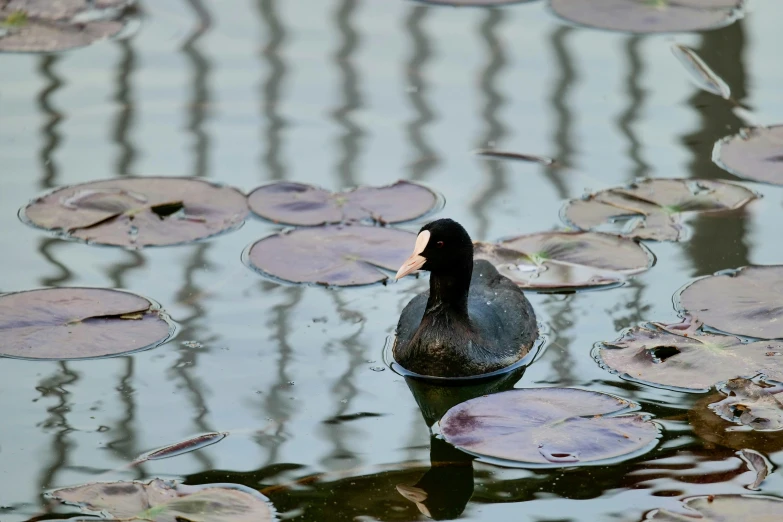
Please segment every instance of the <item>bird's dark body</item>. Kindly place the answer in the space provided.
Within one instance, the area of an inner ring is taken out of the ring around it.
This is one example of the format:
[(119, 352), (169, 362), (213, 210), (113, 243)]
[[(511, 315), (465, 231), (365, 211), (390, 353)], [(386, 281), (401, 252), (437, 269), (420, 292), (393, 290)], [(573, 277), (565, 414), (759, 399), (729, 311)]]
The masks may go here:
[(468, 320), (450, 310), (446, 302), (435, 303), (427, 310), (430, 292), (419, 294), (408, 303), (402, 313), (398, 322), (393, 353), (396, 361), (410, 371), (423, 375), (453, 377), (483, 374), (509, 366), (523, 357), (529, 352), (538, 335), (535, 314), (531, 305), (520, 288), (507, 278), (500, 275), (492, 264), (484, 260), (475, 260), (473, 266), (468, 295)]

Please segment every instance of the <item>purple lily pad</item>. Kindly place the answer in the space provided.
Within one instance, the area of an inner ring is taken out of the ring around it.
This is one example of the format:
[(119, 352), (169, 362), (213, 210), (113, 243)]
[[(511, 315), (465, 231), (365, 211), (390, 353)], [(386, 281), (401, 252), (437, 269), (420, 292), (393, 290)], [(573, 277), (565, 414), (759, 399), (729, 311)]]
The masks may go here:
[(643, 520), (661, 522), (766, 522), (783, 519), (783, 499), (768, 496), (754, 495), (711, 495), (687, 498), (683, 500), (683, 514), (673, 512), (663, 509), (657, 509), (647, 514)]
[(384, 270), (395, 272), (409, 255), (415, 238), (414, 234), (396, 229), (361, 225), (331, 226), (296, 229), (290, 232), (270, 235), (254, 243), (247, 252), (246, 261), (250, 267), (277, 278), (294, 283), (313, 283), (338, 286), (349, 286), (362, 285), (385, 281), (389, 276)]
[(354, 221), (370, 220), (382, 223), (394, 223), (412, 220), (418, 218), (434, 209), (438, 201), (437, 196), (429, 189), (421, 185), (405, 181), (399, 181), (394, 184), (382, 187), (360, 187), (350, 191), (334, 193), (311, 185), (289, 182), (277, 182), (257, 188), (248, 195), (248, 202), (252, 211), (261, 217), (277, 223), (300, 226), (309, 226)]
[(769, 127), (759, 127), (743, 129), (736, 135), (726, 137), (716, 142), (713, 154), (713, 159), (718, 166), (737, 176), (755, 181), (779, 185), (783, 185), (783, 124)]
[(471, 454), (500, 460), (502, 464), (512, 466), (528, 465), (565, 466), (600, 463), (605, 460), (634, 456), (651, 447), (659, 433), (658, 426), (644, 415), (631, 412), (638, 407), (629, 401), (607, 394), (570, 388), (533, 388), (511, 390), (469, 400), (450, 409), (440, 422), (440, 428), (447, 442)]

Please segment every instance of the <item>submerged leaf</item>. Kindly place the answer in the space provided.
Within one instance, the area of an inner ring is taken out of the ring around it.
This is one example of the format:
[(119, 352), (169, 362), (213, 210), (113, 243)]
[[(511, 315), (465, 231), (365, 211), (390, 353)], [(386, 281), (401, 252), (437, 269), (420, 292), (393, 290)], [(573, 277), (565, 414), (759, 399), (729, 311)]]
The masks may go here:
[(684, 66), (689, 74), (693, 82), (700, 88), (706, 91), (719, 96), (725, 99), (730, 99), (731, 93), (729, 86), (691, 49), (685, 46), (678, 44), (673, 44), (671, 48), (673, 53)]
[(448, 442), (469, 453), (501, 460), (503, 465), (526, 464), (538, 464), (552, 466), (572, 466), (628, 456), (650, 448), (659, 433), (657, 425), (641, 414), (630, 412), (638, 406), (623, 399), (607, 394), (570, 388), (532, 388), (511, 390), (469, 400), (450, 409), (440, 422), (441, 431)]
[(783, 430), (783, 383), (769, 383), (761, 381), (762, 386), (749, 379), (741, 378), (734, 378), (719, 386), (718, 390), (727, 396), (723, 400), (709, 405), (710, 409), (725, 420), (744, 426), (757, 431), (778, 431)]
[(542, 156), (536, 155), (517, 153), (508, 151), (504, 151), (492, 149), (478, 149), (473, 152), (478, 155), (492, 158), (507, 159), (531, 162), (539, 163), (546, 166), (550, 166), (556, 163), (554, 159)]
[(755, 473), (755, 478), (753, 482), (745, 487), (751, 490), (758, 490), (760, 485), (773, 469), (773, 466), (766, 456), (752, 449), (743, 449), (737, 452), (738, 456), (748, 465), (749, 470)]
[(737, 176), (755, 181), (779, 185), (783, 185), (783, 125), (765, 127), (757, 127), (742, 129), (738, 134), (721, 139), (715, 145), (713, 152), (713, 161), (720, 167)]
[(227, 432), (210, 432), (193, 437), (164, 447), (150, 452), (143, 455), (134, 460), (133, 464), (138, 464), (150, 460), (155, 460), (172, 457), (200, 449), (218, 442), (227, 436)]
[(783, 500), (773, 497), (754, 495), (710, 495), (706, 496), (692, 497), (683, 500), (684, 514), (674, 513), (664, 509), (657, 509), (647, 514), (644, 520), (650, 520), (658, 522), (769, 522), (775, 520), (780, 520), (783, 515)]

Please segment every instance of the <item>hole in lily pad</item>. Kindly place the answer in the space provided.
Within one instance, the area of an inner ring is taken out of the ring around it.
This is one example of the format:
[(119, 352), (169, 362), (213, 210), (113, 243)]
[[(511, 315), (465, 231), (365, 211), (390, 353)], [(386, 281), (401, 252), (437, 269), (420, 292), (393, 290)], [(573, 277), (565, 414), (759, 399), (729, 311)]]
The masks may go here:
[(651, 449), (659, 434), (658, 426), (642, 413), (631, 413), (639, 407), (629, 401), (607, 394), (570, 388), (533, 388), (511, 390), (469, 400), (450, 409), (440, 422), (441, 431), (447, 441), (462, 450), (504, 466), (570, 466), (588, 464), (605, 464), (609, 460), (629, 458)]
[(687, 32), (719, 28), (730, 24), (740, 16), (744, 0), (550, 0), (551, 9), (562, 18), (575, 23), (599, 29), (636, 33)]
[(521, 236), (495, 243), (474, 242), (474, 258), (491, 261), (501, 273), (525, 289), (551, 292), (616, 286), (626, 280), (628, 276), (643, 272), (652, 266), (654, 259), (649, 250), (632, 240), (613, 235), (589, 232), (548, 232)]
[(168, 318), (158, 307), (148, 300), (135, 294), (117, 290), (94, 288), (53, 288), (0, 295), (0, 355), (36, 359), (73, 359), (109, 356), (155, 347), (167, 340), (173, 332), (173, 327)]
[(429, 189), (421, 185), (405, 181), (399, 181), (391, 185), (380, 187), (360, 187), (349, 191), (334, 193), (311, 185), (289, 182), (277, 182), (257, 188), (248, 195), (248, 202), (252, 211), (261, 217), (277, 223), (300, 226), (307, 226), (338, 223), (349, 221), (371, 220), (382, 223), (394, 223), (412, 220), (420, 217), (435, 209), (438, 204), (438, 197)]
[(741, 130), (738, 134), (721, 139), (715, 145), (713, 153), (713, 161), (720, 167), (737, 176), (756, 181), (779, 185), (783, 185), (783, 125), (748, 128)]
[(415, 240), (414, 234), (396, 229), (361, 225), (336, 226), (326, 226), (300, 229), (268, 236), (251, 245), (244, 255), (245, 262), (251, 267), (275, 278), (294, 283), (313, 283), (338, 286), (355, 286), (385, 281), (390, 276), (383, 270), (396, 271), (409, 255), (411, 246)]
[(738, 335), (763, 339), (776, 339), (783, 338), (783, 265), (771, 265), (769, 266), (748, 266), (732, 271), (723, 272), (696, 280), (679, 291), (679, 304), (682, 309), (697, 319), (718, 330)]
[(658, 522), (684, 522), (688, 521), (701, 522), (766, 522), (783, 519), (783, 499), (769, 496), (755, 495), (710, 495), (687, 498), (683, 500), (683, 511), (675, 513), (664, 509), (657, 509), (647, 514), (644, 520), (650, 520)]
[(62, 51), (85, 46), (101, 40), (119, 35), (132, 21), (136, 21), (134, 8), (135, 0), (100, 0), (96, 2), (85, 0), (11, 0), (0, 3), (0, 52), (45, 52)]
[(66, 236), (93, 243), (134, 248), (180, 244), (202, 239), (239, 227), (248, 214), (245, 196), (234, 188), (216, 185), (203, 180), (190, 178), (165, 178), (151, 177), (104, 180), (61, 188), (37, 199), (24, 208), (21, 214), (24, 220), (38, 227), (59, 232)]
[(710, 410), (725, 420), (758, 431), (778, 431), (783, 430), (783, 383), (763, 381), (755, 382), (750, 379), (734, 377), (716, 388), (727, 397), (722, 400), (709, 405)]
[(681, 391), (706, 392), (716, 383), (739, 376), (752, 376), (761, 373), (773, 379), (783, 379), (783, 357), (769, 356), (770, 352), (783, 352), (783, 343), (764, 341), (746, 343), (734, 336), (701, 331), (701, 323), (687, 317), (683, 323), (668, 325), (660, 323), (648, 323), (630, 328), (618, 340), (601, 344), (595, 355), (601, 364), (629, 379), (650, 385), (675, 388)]
[(682, 214), (688, 212), (714, 212), (736, 210), (758, 197), (755, 193), (741, 186), (719, 181), (686, 179), (648, 179), (628, 186), (604, 190), (583, 198), (569, 201), (562, 211), (563, 218), (570, 224), (584, 230), (596, 230), (616, 232), (626, 236), (641, 239), (664, 241), (677, 241), (683, 239), (686, 231), (682, 223)]
[(156, 479), (149, 482), (125, 482), (93, 483), (55, 490), (47, 494), (49, 498), (67, 504), (77, 505), (83, 512), (92, 513), (99, 512), (113, 519), (170, 522), (185, 520), (189, 522), (270, 522), (276, 519), (267, 499), (253, 490), (244, 486), (224, 484), (208, 484), (197, 486), (190, 486), (175, 482)]

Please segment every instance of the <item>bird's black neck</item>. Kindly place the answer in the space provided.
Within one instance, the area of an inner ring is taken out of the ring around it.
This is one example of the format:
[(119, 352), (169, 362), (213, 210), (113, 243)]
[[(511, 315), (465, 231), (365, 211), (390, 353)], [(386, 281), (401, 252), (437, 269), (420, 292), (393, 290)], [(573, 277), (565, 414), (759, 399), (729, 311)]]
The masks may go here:
[(447, 271), (432, 272), (430, 279), (430, 291), (425, 314), (444, 312), (468, 321), (468, 298), (473, 266), (472, 257)]

